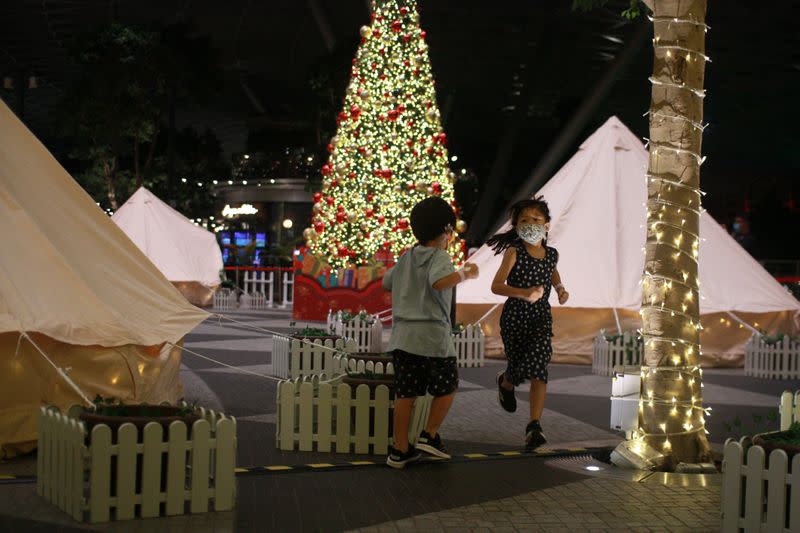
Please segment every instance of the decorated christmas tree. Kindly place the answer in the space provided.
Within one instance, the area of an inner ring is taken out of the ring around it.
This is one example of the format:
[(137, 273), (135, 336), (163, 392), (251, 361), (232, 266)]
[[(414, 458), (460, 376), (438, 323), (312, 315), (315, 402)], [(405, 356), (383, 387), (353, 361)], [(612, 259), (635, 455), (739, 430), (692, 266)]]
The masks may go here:
[[(323, 180), (322, 192), (314, 194), (312, 226), (303, 232), (311, 253), (335, 268), (368, 264), (381, 250), (397, 256), (415, 243), (408, 219), (413, 204), (426, 197), (437, 194), (455, 207), (453, 188), (454, 174), (449, 170), (446, 133), (442, 129), (424, 31), (420, 28), (416, 0), (373, 0), (370, 25), (360, 28), (361, 42), (353, 62), (350, 82), (346, 92), (344, 107), (337, 117), (337, 132), (328, 145), (329, 159), (322, 168)], [(456, 239), (451, 250), (455, 263), (463, 261), (463, 242)], [(466, 224), (459, 220), (456, 230), (465, 232)]]

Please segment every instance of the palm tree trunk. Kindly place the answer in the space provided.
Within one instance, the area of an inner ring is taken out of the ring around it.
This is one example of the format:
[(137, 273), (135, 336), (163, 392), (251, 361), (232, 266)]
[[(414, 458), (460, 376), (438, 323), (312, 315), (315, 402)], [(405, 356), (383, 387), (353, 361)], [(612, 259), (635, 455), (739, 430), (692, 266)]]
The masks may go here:
[(705, 434), (701, 387), (698, 261), (700, 213), (699, 171), (702, 162), (701, 153), (705, 64), (706, 0), (655, 0), (652, 5), (654, 29), (654, 61), (650, 113), (647, 236), (642, 308), (643, 334), (645, 343), (640, 398), (639, 433), (646, 443), (668, 456), (671, 467), (680, 462), (697, 462), (708, 458), (709, 448)]

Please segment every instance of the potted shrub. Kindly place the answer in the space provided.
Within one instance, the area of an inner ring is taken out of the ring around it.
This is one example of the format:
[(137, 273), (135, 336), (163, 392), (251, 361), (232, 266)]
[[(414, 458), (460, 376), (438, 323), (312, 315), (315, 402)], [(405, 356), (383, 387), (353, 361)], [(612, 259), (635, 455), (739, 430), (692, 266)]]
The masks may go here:
[(763, 448), (767, 456), (774, 450), (781, 449), (785, 451), (791, 463), (793, 457), (800, 452), (800, 420), (792, 424), (787, 430), (763, 433), (758, 434), (753, 437), (753, 444)]
[(328, 340), (334, 341), (341, 338), (340, 336), (321, 328), (314, 328), (306, 326), (306, 327), (298, 330), (291, 334), (291, 337), (295, 339), (308, 339), (313, 341), (318, 339), (323, 341)]
[(132, 423), (141, 432), (147, 423), (154, 422), (161, 424), (165, 432), (168, 431), (169, 425), (175, 421), (183, 421), (190, 431), (193, 423), (201, 418), (196, 411), (196, 405), (190, 404), (183, 406), (135, 404), (125, 404), (120, 400), (113, 398), (103, 398), (98, 394), (94, 401), (96, 407), (92, 410), (85, 410), (79, 414), (78, 418), (85, 423), (89, 436), (93, 427), (99, 424), (106, 424), (115, 435), (120, 426), (125, 423)]

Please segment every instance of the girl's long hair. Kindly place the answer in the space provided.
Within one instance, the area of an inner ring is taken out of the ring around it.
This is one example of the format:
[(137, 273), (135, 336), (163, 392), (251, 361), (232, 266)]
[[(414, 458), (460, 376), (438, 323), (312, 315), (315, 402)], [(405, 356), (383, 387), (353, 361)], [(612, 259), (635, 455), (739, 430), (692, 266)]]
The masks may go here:
[[(526, 209), (536, 209), (544, 215), (546, 223), (551, 220), (548, 203), (541, 196), (531, 199), (524, 199), (513, 204), (509, 210), (512, 228), (505, 232), (496, 234), (487, 240), (486, 244), (493, 249), (496, 255), (500, 253), (522, 241), (516, 231), (518, 220), (522, 212)], [(546, 246), (546, 237), (542, 242)]]

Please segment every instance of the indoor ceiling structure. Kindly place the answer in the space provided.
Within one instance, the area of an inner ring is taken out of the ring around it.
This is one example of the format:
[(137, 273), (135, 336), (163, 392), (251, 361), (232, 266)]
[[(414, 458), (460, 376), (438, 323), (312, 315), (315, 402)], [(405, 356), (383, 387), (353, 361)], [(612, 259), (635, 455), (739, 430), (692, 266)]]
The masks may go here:
[[(503, 183), (493, 210), (494, 216), (507, 204), (579, 110), (585, 111), (574, 136), (564, 139), (551, 175), (589, 133), (615, 114), (639, 136), (646, 137), (652, 56), (650, 23), (645, 19), (626, 21), (621, 15), (629, 0), (611, 0), (606, 6), (586, 13), (572, 10), (570, 0), (549, 1), (419, 0), (421, 25), (427, 32), (438, 97), (451, 154), (458, 156), (457, 168), (468, 167), (482, 180), (497, 174)], [(320, 99), (311, 86), (314, 79), (333, 89), (335, 107), (339, 107), (358, 42), (358, 28), (369, 21), (369, 3), (364, 0), (179, 0), (4, 0), (0, 5), (0, 73), (5, 81), (1, 96), (14, 107), (19, 84), (36, 88), (24, 89), (24, 121), (47, 142), (50, 137), (49, 125), (61, 93), (76, 73), (70, 50), (76, 38), (110, 22), (157, 27), (185, 24), (192, 35), (208, 38), (217, 55), (224, 81), (211, 103), (179, 111), (179, 122), (212, 128), (229, 154), (304, 145), (316, 151), (328, 141), (317, 137), (316, 110)], [(780, 1), (767, 4), (754, 2), (712, 2), (708, 12), (707, 54), (713, 59), (706, 69), (706, 118), (704, 188), (709, 192), (708, 205), (722, 219), (745, 198), (773, 188), (783, 197), (799, 193), (795, 181), (800, 165), (800, 138), (795, 129), (800, 115), (795, 100), (800, 88), (800, 1)]]

